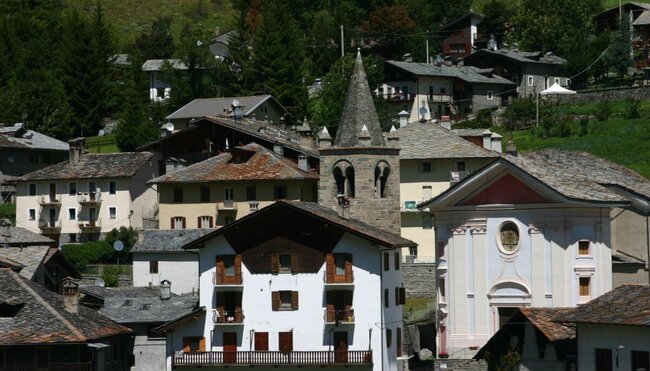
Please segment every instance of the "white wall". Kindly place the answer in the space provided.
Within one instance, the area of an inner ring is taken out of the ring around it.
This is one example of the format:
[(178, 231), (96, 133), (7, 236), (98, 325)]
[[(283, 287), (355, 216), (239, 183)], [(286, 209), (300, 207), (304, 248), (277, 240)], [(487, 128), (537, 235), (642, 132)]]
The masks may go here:
[[(133, 286), (137, 287), (153, 285), (158, 286), (162, 280), (168, 280), (172, 283), (171, 288), (172, 292), (179, 295), (198, 291), (198, 269), (199, 265), (198, 260), (198, 255), (187, 252), (153, 253), (143, 253), (133, 252)], [(150, 274), (150, 261), (158, 261), (158, 274)]]
[[(238, 333), (238, 351), (251, 351), (251, 331), (269, 332), (269, 350), (278, 351), (278, 332), (293, 331), (293, 346), (295, 351), (325, 351), (334, 349), (329, 340), (329, 329), (334, 327), (324, 323), (325, 302), (324, 285), (325, 263), (316, 274), (251, 274), (243, 261), (242, 276), (243, 283), (242, 308), (245, 319), (242, 326), (223, 325), (213, 326), (212, 311), (216, 306), (216, 290), (213, 285), (213, 275), (215, 271), (215, 255), (234, 254), (234, 250), (222, 235), (207, 242), (200, 252), (200, 305), (207, 307), (208, 313), (202, 329), (197, 328), (198, 320), (187, 326), (181, 326), (174, 333), (171, 342), (172, 349), (181, 350), (183, 336), (206, 336), (206, 350), (222, 351), (222, 335), (224, 331)], [(354, 293), (353, 306), (355, 313), (355, 325), (339, 325), (336, 331), (348, 331), (348, 350), (367, 350), (370, 335), (375, 370), (396, 370), (396, 327), (401, 326), (402, 306), (395, 306), (394, 288), (402, 285), (402, 270), (394, 271), (393, 253), (391, 249), (391, 270), (384, 273), (380, 255), (379, 247), (346, 232), (332, 252), (347, 252), (353, 254)], [(278, 290), (299, 291), (299, 309), (295, 311), (271, 311), (271, 292)], [(386, 326), (393, 330), (393, 339), (391, 348), (382, 352), (383, 334)], [(383, 287), (389, 288), (390, 298), (390, 308), (383, 309)], [(384, 286), (380, 286), (380, 274), (384, 276)]]
[[(643, 351), (650, 352), (650, 328), (646, 326), (633, 326), (599, 325), (579, 324), (577, 327), (577, 343), (578, 347), (577, 362), (579, 371), (591, 371), (596, 369), (595, 364), (595, 348), (612, 349), (612, 369), (617, 370), (631, 370), (631, 351)], [(619, 364), (617, 369), (616, 363), (617, 353)], [(616, 352), (619, 346), (624, 347)]]
[(135, 365), (134, 370), (141, 371), (158, 371), (165, 368), (165, 345), (166, 343), (164, 338), (158, 339), (148, 339), (147, 332), (147, 326), (143, 324), (136, 325), (129, 325), (129, 327), (135, 331), (134, 346), (133, 352), (135, 359)]

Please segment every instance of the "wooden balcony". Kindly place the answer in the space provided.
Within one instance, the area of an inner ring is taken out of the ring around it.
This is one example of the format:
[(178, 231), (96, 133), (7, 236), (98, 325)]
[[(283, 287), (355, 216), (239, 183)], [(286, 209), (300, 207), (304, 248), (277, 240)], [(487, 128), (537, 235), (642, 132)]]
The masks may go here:
[(1, 370), (6, 371), (39, 371), (43, 370), (56, 371), (92, 371), (92, 363), (88, 362), (79, 362), (77, 363), (57, 363), (35, 364), (31, 363), (27, 364), (7, 364), (2, 367)]
[(325, 309), (325, 313), (324, 318), (326, 324), (354, 324), (354, 310), (352, 309), (347, 310)]
[(219, 203), (218, 201), (216, 206), (218, 211), (236, 211), (237, 209), (237, 202), (236, 202), (232, 200), (225, 200), (220, 202)]
[(61, 226), (61, 222), (57, 220), (53, 219), (47, 220), (40, 219), (42, 220), (39, 220), (39, 227), (43, 233), (58, 233), (59, 230), (60, 232)]
[(219, 309), (213, 311), (213, 323), (216, 325), (243, 325), (243, 321), (244, 317), (243, 310), (235, 310)]
[(337, 366), (370, 366), (373, 364), (372, 357), (372, 351), (293, 351), (289, 352), (273, 351), (239, 351), (235, 352), (210, 352), (176, 353), (172, 358), (172, 367), (180, 367), (187, 366), (194, 367), (217, 366), (222, 366), (226, 367), (235, 365), (242, 366), (256, 366), (260, 365), (271, 366), (326, 366), (330, 365)]
[(53, 194), (48, 194), (50, 195), (42, 195), (39, 199), (39, 205), (44, 206), (60, 206), (61, 204), (61, 197)]
[(77, 193), (77, 200), (82, 206), (85, 205), (97, 205), (101, 203), (102, 202), (101, 197), (101, 193), (95, 192), (85, 192), (81, 193)]
[(99, 219), (97, 220), (80, 220), (78, 224), (80, 230), (85, 231), (91, 231), (99, 229), (101, 229), (101, 220)]

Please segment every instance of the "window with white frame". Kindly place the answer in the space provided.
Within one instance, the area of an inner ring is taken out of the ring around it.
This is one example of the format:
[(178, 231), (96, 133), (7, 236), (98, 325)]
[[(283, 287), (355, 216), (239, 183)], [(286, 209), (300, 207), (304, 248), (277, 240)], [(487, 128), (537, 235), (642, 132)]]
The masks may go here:
[(32, 221), (36, 220), (36, 210), (34, 209), (29, 209), (28, 212), (28, 220)]
[(116, 219), (116, 207), (109, 207), (108, 209), (109, 215), (109, 219)]
[(528, 76), (527, 79), (527, 85), (532, 87), (534, 84), (534, 76)]
[(578, 255), (581, 256), (586, 256), (590, 255), (590, 241), (586, 240), (581, 240), (583, 241), (578, 241)]
[(487, 90), (486, 94), (486, 98), (489, 100), (493, 100), (494, 96), (493, 95), (493, 91), (491, 90)]
[(172, 229), (184, 229), (185, 227), (185, 218), (180, 216), (178, 216), (172, 218)]
[(76, 220), (76, 208), (69, 208), (68, 211), (68, 219), (71, 220)]
[(211, 216), (200, 216), (199, 219), (200, 223), (199, 228), (212, 228), (212, 220), (213, 220)]
[(591, 277), (587, 276), (582, 276), (578, 278), (579, 284), (579, 302), (580, 304), (588, 302), (590, 299), (590, 291)]

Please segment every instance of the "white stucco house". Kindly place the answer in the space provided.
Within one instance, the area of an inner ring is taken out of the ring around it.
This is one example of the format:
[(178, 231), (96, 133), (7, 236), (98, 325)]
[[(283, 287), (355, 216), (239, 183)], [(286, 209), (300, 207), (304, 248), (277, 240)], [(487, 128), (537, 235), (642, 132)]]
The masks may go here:
[(70, 141), (70, 159), (30, 173), (18, 178), (16, 188), (16, 223), (30, 231), (43, 234), (59, 243), (80, 242), (97, 239), (114, 228), (127, 227), (142, 229), (145, 220), (153, 218), (156, 211), (157, 193), (154, 188), (146, 184), (147, 180), (155, 178), (158, 174), (157, 156), (149, 152), (131, 152), (96, 154), (83, 153), (83, 140)]
[(597, 371), (612, 370), (650, 370), (650, 324), (648, 320), (650, 285), (623, 285), (586, 304), (572, 310), (562, 317), (561, 321), (575, 326), (577, 337), (577, 371), (593, 370)]
[(199, 256), (200, 309), (187, 316), (158, 327), (167, 337), (167, 367), (202, 368), (240, 365), (264, 370), (296, 365), (305, 369), (319, 369), (324, 366), (335, 369), (360, 368), (378, 370), (397, 370), (397, 359), (401, 354), (403, 287), (400, 248), (414, 243), (356, 220), (342, 218), (334, 211), (316, 204), (293, 201), (280, 201), (184, 245), (185, 249), (197, 249)]
[(149, 81), (149, 97), (151, 102), (162, 102), (168, 99), (170, 95), (172, 87), (170, 83), (164, 80), (162, 74), (165, 66), (168, 65), (175, 70), (187, 70), (188, 66), (184, 62), (179, 59), (150, 59), (143, 62), (142, 70), (147, 73)]
[(470, 357), (499, 329), (501, 324), (520, 307), (573, 307), (588, 302), (612, 289), (612, 230), (611, 221), (617, 208), (631, 207), (633, 203), (629, 194), (646, 194), (650, 188), (647, 180), (623, 167), (582, 152), (546, 150), (518, 156), (503, 156), (492, 161), (453, 187), (419, 206), (421, 210), (429, 212), (433, 218), (436, 238), (438, 326), (438, 350), (453, 357)]

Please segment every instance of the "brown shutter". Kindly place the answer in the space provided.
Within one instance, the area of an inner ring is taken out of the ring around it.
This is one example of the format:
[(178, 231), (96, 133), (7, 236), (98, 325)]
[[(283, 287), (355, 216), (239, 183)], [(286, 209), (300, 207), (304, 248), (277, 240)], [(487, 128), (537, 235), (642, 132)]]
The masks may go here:
[(205, 337), (201, 337), (199, 343), (199, 352), (205, 352), (206, 347), (205, 346)]
[(383, 268), (384, 266), (384, 271), (388, 271), (389, 269), (389, 255), (388, 253), (384, 253), (383, 255), (384, 261)]
[(274, 311), (278, 311), (280, 306), (280, 295), (279, 291), (273, 291), (272, 294), (272, 310)]
[(285, 352), (289, 352), (293, 350), (293, 345), (292, 332), (280, 332), (279, 335), (279, 347), (280, 351)]
[(345, 271), (345, 282), (349, 283), (353, 282), (352, 269), (352, 254), (346, 254)]
[(294, 310), (298, 310), (299, 308), (298, 291), (292, 291), (291, 294), (291, 301), (292, 309)]
[(213, 228), (214, 224), (214, 220), (213, 216), (210, 216), (209, 219), (209, 228)]
[(225, 296), (223, 292), (217, 292), (216, 295), (216, 308), (219, 314), (219, 320), (217, 321), (221, 321), (225, 322), (227, 315), (225, 312), (225, 308), (224, 303), (225, 305)]
[(186, 229), (186, 218), (184, 217), (182, 217), (182, 229)]
[(349, 310), (352, 308), (353, 300), (353, 291), (348, 290), (346, 291), (345, 292), (345, 310)]
[(335, 271), (334, 262), (334, 258), (333, 254), (326, 254), (326, 280), (329, 284), (330, 283), (334, 282), (334, 275)]
[(293, 274), (298, 273), (298, 266), (299, 268), (298, 261), (298, 254), (291, 254), (291, 271)]
[(235, 313), (234, 317), (236, 323), (242, 323), (243, 319), (242, 304), (242, 294), (243, 293), (239, 292), (235, 294), (235, 302), (236, 300)]
[(402, 328), (398, 327), (396, 329), (396, 341), (397, 357), (402, 356), (402, 351), (403, 353), (402, 346), (402, 338), (401, 329)]
[(395, 301), (395, 306), (398, 306), (400, 301), (400, 292), (398, 287), (395, 287), (394, 291)]
[(236, 255), (235, 258), (235, 282), (236, 284), (240, 284), (242, 283), (241, 266), (241, 262), (242, 258), (241, 255)]
[(170, 220), (170, 229), (175, 229), (174, 221), (174, 217), (171, 217)]
[(334, 322), (335, 318), (335, 310), (334, 306), (335, 296), (333, 291), (326, 291), (326, 302), (327, 318), (327, 322)]
[(400, 256), (399, 252), (395, 252), (394, 255), (394, 266), (395, 270), (399, 270), (400, 268)]
[(271, 267), (272, 273), (279, 273), (279, 258), (278, 254), (272, 254), (271, 265), (272, 265)]
[(400, 305), (404, 305), (405, 303), (405, 289), (406, 288), (403, 287), (399, 288), (399, 303)]
[(216, 257), (216, 279), (217, 277), (216, 283), (221, 285), (224, 281), (225, 273), (225, 269), (223, 259), (224, 258), (220, 255)]
[(202, 228), (201, 221), (201, 216), (198, 216), (197, 219), (197, 227), (195, 228), (199, 229), (197, 228)]
[(188, 353), (191, 351), (190, 344), (191, 343), (190, 338), (186, 337), (183, 337), (183, 351), (184, 353)]
[(268, 332), (255, 332), (255, 351), (268, 351)]
[(389, 291), (388, 289), (384, 289), (384, 304), (385, 308), (388, 308), (389, 306)]

